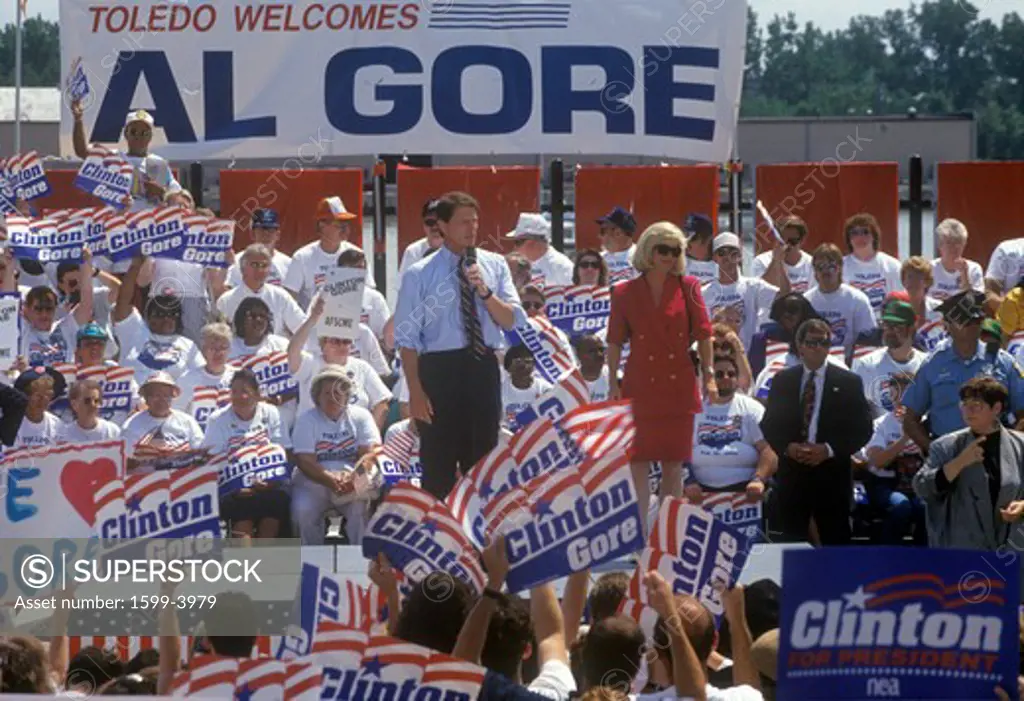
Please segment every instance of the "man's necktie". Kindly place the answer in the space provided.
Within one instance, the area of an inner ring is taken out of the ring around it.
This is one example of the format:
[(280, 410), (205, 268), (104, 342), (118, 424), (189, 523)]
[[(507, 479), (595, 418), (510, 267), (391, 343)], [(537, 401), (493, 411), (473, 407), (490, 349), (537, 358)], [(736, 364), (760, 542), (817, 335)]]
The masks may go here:
[(475, 357), (483, 357), (486, 353), (487, 348), (484, 342), (481, 323), (477, 313), (475, 302), (476, 293), (469, 282), (465, 271), (466, 263), (465, 258), (460, 258), (457, 268), (460, 287), (461, 310), (469, 348)]
[(804, 441), (808, 441), (811, 423), (813, 414), (816, 395), (816, 388), (815, 379), (816, 371), (812, 371), (809, 376), (803, 389), (801, 397), (802, 419), (802, 437)]

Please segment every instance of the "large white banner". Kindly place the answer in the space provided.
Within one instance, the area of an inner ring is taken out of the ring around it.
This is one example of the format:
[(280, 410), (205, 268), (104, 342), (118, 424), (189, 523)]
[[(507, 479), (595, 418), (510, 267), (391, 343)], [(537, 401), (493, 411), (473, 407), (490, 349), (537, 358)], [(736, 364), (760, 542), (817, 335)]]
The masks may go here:
[[(443, 154), (530, 153), (627, 154), (721, 162), (731, 157), (745, 62), (746, 0), (422, 0), (266, 3), (254, 1), (190, 2), (62, 0), (60, 7), (63, 80), (83, 69), (91, 89), (83, 101), (89, 141), (112, 144), (121, 140), (126, 115), (133, 109), (149, 109), (156, 121), (153, 149), (170, 159), (276, 157), (310, 161), (321, 156), (407, 152)], [(71, 116), (63, 110), (62, 151), (71, 152)]]

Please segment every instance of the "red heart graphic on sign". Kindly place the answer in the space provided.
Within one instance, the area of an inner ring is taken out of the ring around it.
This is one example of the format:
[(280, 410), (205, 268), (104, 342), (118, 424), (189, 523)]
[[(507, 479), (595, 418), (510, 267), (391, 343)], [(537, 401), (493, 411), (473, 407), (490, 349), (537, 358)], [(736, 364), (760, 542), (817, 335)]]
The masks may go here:
[(99, 486), (117, 477), (117, 468), (114, 462), (107, 458), (100, 458), (89, 462), (73, 460), (66, 463), (61, 474), (60, 483), (65, 497), (79, 515), (90, 525), (94, 525), (96, 512), (95, 495)]

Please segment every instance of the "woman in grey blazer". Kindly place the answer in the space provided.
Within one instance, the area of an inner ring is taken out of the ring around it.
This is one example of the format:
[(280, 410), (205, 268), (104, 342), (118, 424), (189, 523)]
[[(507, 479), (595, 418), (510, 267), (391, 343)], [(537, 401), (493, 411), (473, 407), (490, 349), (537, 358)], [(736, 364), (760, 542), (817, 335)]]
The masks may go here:
[(926, 464), (914, 477), (914, 489), (926, 504), (929, 546), (936, 547), (989, 550), (996, 551), (1002, 564), (1009, 565), (1013, 558), (1024, 564), (1024, 434), (1001, 426), (1000, 418), (1008, 404), (1008, 390), (996, 380), (986, 375), (972, 379), (962, 385), (959, 392), (962, 414), (967, 427), (941, 437), (932, 442)]

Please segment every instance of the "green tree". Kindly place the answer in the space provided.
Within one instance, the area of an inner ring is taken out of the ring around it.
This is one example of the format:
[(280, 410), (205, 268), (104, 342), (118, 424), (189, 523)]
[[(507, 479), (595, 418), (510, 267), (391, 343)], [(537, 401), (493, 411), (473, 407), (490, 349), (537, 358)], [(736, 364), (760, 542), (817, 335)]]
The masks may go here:
[[(61, 76), (59, 31), (57, 23), (34, 17), (26, 20), (23, 25), (23, 61), (22, 84), (26, 87), (54, 87), (59, 85)], [(0, 84), (10, 86), (15, 85), (15, 40), (16, 32), (14, 24), (8, 24), (0, 33)]]

